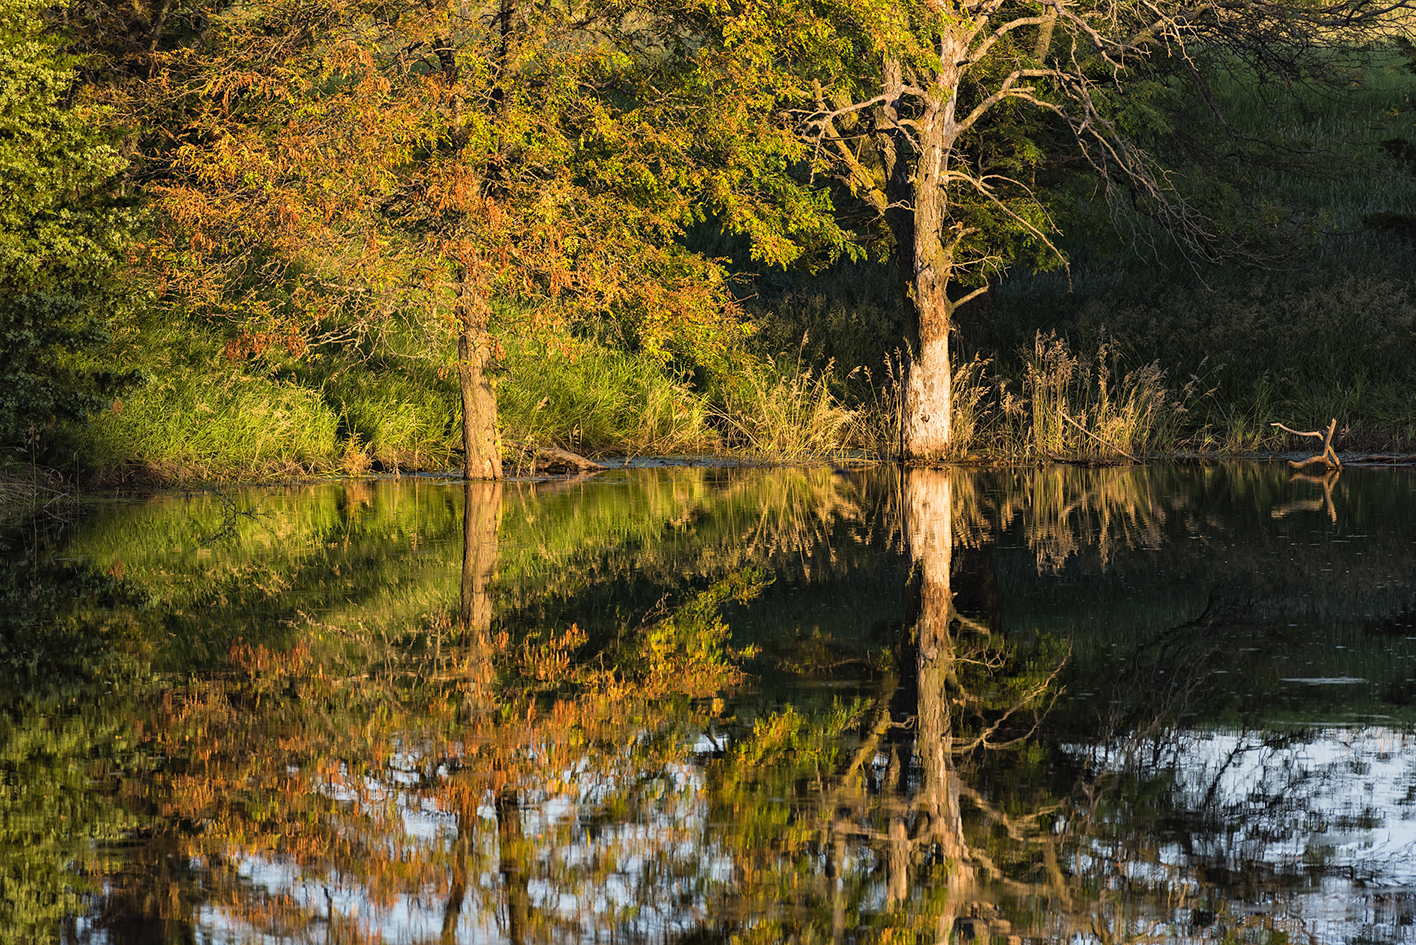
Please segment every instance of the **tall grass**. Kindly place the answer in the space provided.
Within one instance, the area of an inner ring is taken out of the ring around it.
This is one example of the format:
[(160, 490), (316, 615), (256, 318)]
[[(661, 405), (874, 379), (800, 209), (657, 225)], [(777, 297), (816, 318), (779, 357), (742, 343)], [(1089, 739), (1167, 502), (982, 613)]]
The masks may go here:
[[(1180, 397), (1172, 396), (1156, 363), (1125, 371), (1113, 347), (1103, 339), (1093, 356), (1075, 355), (1064, 338), (1039, 332), (1030, 351), (1024, 354), (1026, 369), (1020, 385), (999, 374), (992, 360), (977, 356), (954, 367), (952, 379), (951, 455), (953, 459), (1022, 460), (1045, 458), (1072, 460), (1134, 459), (1158, 446), (1176, 443), (1186, 411), (1184, 401), (1194, 397), (1194, 385), (1188, 386)], [(858, 413), (857, 440), (864, 449), (880, 457), (896, 458), (900, 452), (905, 358), (899, 350), (886, 357), (878, 385), (870, 371), (864, 373), (872, 396)]]
[(24, 518), (39, 509), (64, 499), (68, 494), (65, 484), (58, 474), (46, 468), (35, 466), (28, 470), (13, 466), (0, 468), (0, 524)]
[(544, 339), (505, 337), (506, 361), (498, 386), (500, 418), (507, 437), (527, 447), (553, 445), (594, 456), (613, 453), (642, 455), (698, 453), (717, 449), (720, 440), (709, 424), (710, 408), (705, 398), (671, 376), (652, 361), (569, 336)]
[[(391, 337), (372, 344), (326, 345), (313, 359), (297, 360), (276, 352), (249, 360), (226, 359), (219, 333), (203, 323), (174, 321), (130, 333), (114, 356), (144, 369), (153, 380), (83, 428), (70, 431), (72, 445), (93, 472), (106, 479), (141, 478), (174, 481), (213, 479), (262, 479), (312, 473), (446, 469), (456, 466), (461, 430), (455, 370), (414, 347), (421, 339)], [(501, 426), (515, 467), (518, 454), (546, 444), (598, 455), (611, 452), (649, 454), (711, 452), (723, 448), (722, 437), (710, 419), (710, 402), (655, 362), (568, 336), (532, 339), (509, 335), (497, 378)]]
[(904, 352), (898, 347), (884, 355), (878, 375), (867, 366), (858, 367), (853, 374), (859, 377), (862, 390), (852, 442), (873, 457), (894, 459), (900, 455), (902, 440), (903, 403), (907, 366)]
[(346, 470), (357, 473), (360, 466), (378, 464), (389, 471), (449, 468), (457, 464), (453, 449), (459, 422), (460, 398), (453, 379), (413, 362), (398, 371), (384, 365), (357, 362), (342, 364), (321, 382), (323, 399), (339, 414)]
[(714, 418), (724, 432), (727, 447), (754, 458), (778, 461), (796, 461), (840, 452), (856, 424), (855, 413), (841, 404), (832, 391), (833, 363), (829, 362), (818, 372), (800, 362), (784, 363), (771, 359), (746, 361), (741, 371), (725, 385)]
[(318, 391), (291, 383), (237, 373), (185, 369), (168, 374), (95, 419), (83, 436), (87, 462), (116, 475), (179, 481), (222, 478), (258, 479), (340, 468), (341, 449), (336, 437), (339, 419)]
[[(1073, 264), (1069, 275), (1015, 272), (995, 291), (994, 334), (1009, 373), (1022, 375), (1026, 359), (1007, 357), (1012, 351), (1029, 350), (1037, 331), (1053, 331), (1075, 343), (1105, 333), (1138, 362), (1157, 361), (1170, 377), (1202, 376), (1211, 396), (1195, 401), (1174, 445), (1244, 452), (1280, 449), (1287, 444), (1267, 425), (1274, 420), (1306, 427), (1338, 417), (1341, 449), (1411, 448), (1416, 419), (1416, 305), (1416, 243), (1365, 225), (1374, 213), (1416, 213), (1416, 186), (1378, 146), (1387, 137), (1416, 137), (1409, 99), (1414, 85), (1403, 58), (1393, 55), (1375, 57), (1350, 100), (1341, 101), (1295, 84), (1289, 95), (1267, 99), (1237, 77), (1221, 78), (1215, 90), (1240, 136), (1277, 139), (1291, 154), (1316, 154), (1303, 173), (1263, 164), (1245, 167), (1230, 212), (1237, 218), (1260, 211), (1245, 200), (1244, 193), (1265, 194), (1275, 219), (1290, 229), (1292, 255), (1261, 268), (1198, 265), (1162, 242), (1147, 256), (1118, 243), (1109, 250), (1096, 250), (1093, 229), (1071, 237)], [(1212, 169), (1196, 168), (1192, 180), (1214, 175)]]
[(1156, 362), (1118, 375), (1118, 363), (1108, 343), (1102, 340), (1094, 357), (1075, 356), (1062, 338), (1039, 332), (1027, 361), (1025, 387), (1030, 400), (1031, 437), (1033, 449), (1041, 455), (1100, 459), (1135, 458), (1157, 441), (1168, 412), (1174, 413), (1162, 372)]
[[(1006, 448), (999, 429), (1001, 413), (996, 407), (993, 378), (989, 376), (990, 360), (977, 356), (953, 366), (951, 381), (951, 454), (954, 459), (965, 459), (982, 449), (995, 459), (1017, 451)], [(870, 455), (881, 458), (898, 458), (903, 442), (903, 395), (908, 367), (905, 352), (897, 348), (884, 356), (879, 375), (867, 368), (858, 369), (864, 391), (861, 406), (856, 410), (851, 442)]]

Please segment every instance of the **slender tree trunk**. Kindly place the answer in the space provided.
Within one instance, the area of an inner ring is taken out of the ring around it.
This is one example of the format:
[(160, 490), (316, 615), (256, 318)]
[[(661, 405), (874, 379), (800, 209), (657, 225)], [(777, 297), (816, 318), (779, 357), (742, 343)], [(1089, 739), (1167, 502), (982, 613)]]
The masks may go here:
[(946, 290), (953, 275), (954, 252), (959, 234), (954, 233), (949, 218), (947, 174), (958, 132), (954, 113), (959, 64), (968, 57), (963, 39), (946, 37), (941, 42), (941, 67), (931, 80), (936, 93), (908, 107), (904, 72), (899, 61), (886, 60), (883, 75), (886, 101), (875, 124), (876, 147), (887, 167), (885, 220), (894, 237), (896, 258), (904, 292), (911, 353), (903, 405), (901, 459), (907, 461), (938, 462), (948, 457), (951, 444), (952, 377), (949, 336), (954, 306)]
[(468, 274), (463, 270), (459, 289), (460, 329), (458, 345), (458, 371), (462, 410), (464, 455), (464, 477), (470, 480), (497, 480), (503, 478), (495, 389), (487, 370), (491, 362), (492, 343), (488, 328), (490, 312), (486, 300), (477, 288), (470, 286)]

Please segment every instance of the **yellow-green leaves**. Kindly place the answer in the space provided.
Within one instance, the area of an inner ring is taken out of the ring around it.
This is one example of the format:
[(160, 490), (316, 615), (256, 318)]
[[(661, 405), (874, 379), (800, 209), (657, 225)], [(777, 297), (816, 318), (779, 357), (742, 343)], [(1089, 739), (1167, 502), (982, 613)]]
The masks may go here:
[(103, 112), (87, 104), (76, 87), (76, 61), (60, 52), (61, 33), (45, 18), (42, 5), (28, 0), (0, 0), (0, 445), (15, 446), (31, 440), (59, 419), (80, 420), (103, 406), (129, 379), (92, 360), (92, 352), (101, 344), (119, 296), (112, 274), (122, 264), (135, 218), (118, 188), (126, 163), (111, 142)]

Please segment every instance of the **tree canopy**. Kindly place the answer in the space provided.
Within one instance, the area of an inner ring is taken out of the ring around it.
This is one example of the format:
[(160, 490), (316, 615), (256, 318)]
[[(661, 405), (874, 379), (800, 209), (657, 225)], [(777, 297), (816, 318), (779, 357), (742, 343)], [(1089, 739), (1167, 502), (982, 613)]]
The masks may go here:
[[(1254, 81), (1317, 82), (1331, 89), (1351, 80), (1343, 54), (1408, 31), (1403, 0), (1375, 6), (1353, 0), (1237, 7), (1215, 3), (1116, 3), (1087, 0), (926, 0), (760, 3), (749, 1), (716, 6), (710, 16), (713, 39), (743, 64), (732, 77), (752, 89), (771, 90), (758, 124), (792, 129), (807, 144), (811, 173), (834, 182), (847, 198), (836, 201), (883, 236), (900, 273), (909, 317), (912, 361), (905, 390), (902, 452), (906, 458), (933, 462), (951, 455), (951, 365), (948, 339), (955, 310), (987, 289), (988, 279), (1012, 263), (1061, 254), (1051, 242), (1056, 229), (1048, 209), (1047, 171), (1064, 164), (1087, 170), (1117, 206), (1153, 219), (1201, 257), (1254, 254), (1177, 184), (1163, 158), (1175, 152), (1171, 122), (1180, 99), (1198, 98), (1214, 110), (1206, 85), (1219, 69), (1247, 71)], [(1215, 110), (1207, 120), (1222, 130), (1225, 116)], [(1226, 135), (1191, 134), (1191, 143)]]
[(38, 438), (55, 420), (79, 420), (110, 403), (112, 395), (132, 378), (96, 362), (94, 352), (104, 340), (111, 310), (121, 293), (112, 278), (123, 261), (135, 218), (119, 187), (126, 163), (113, 145), (105, 116), (78, 98), (76, 84), (77, 61), (63, 51), (64, 37), (43, 14), (44, 4), (30, 0), (8, 0), (0, 5), (0, 392), (0, 443), (12, 445)]
[[(706, 358), (741, 334), (738, 307), (716, 262), (686, 249), (679, 237), (712, 206), (723, 207), (732, 225), (764, 235), (775, 222), (804, 212), (795, 187), (777, 186), (781, 199), (745, 200), (746, 190), (771, 191), (773, 176), (782, 177), (795, 142), (759, 140), (749, 156), (716, 139), (710, 126), (655, 85), (672, 79), (675, 93), (689, 88), (667, 51), (677, 27), (654, 10), (593, 3), (414, 4), (300, 3), (269, 0), (219, 16), (201, 47), (166, 54), (146, 93), (182, 119), (175, 143), (159, 155), (160, 256), (179, 297), (204, 314), (232, 318), (243, 331), (233, 353), (247, 354), (277, 342), (297, 350), (325, 330), (364, 331), (391, 317), (413, 324), (430, 337), (430, 355), (462, 373), (468, 476), (500, 476), (492, 377), (496, 353), (488, 330), (495, 307), (523, 309), (539, 319), (606, 320), (622, 340), (665, 362), (683, 354)], [(807, 202), (807, 224), (830, 229), (823, 202)]]

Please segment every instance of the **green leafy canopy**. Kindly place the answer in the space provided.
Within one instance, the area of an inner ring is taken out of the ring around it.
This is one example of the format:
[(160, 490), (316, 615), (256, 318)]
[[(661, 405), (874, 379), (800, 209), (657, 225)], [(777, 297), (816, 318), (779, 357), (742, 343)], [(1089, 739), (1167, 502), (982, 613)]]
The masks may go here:
[(106, 338), (106, 325), (117, 295), (113, 275), (122, 262), (135, 217), (117, 189), (126, 163), (111, 142), (103, 113), (76, 100), (76, 60), (62, 52), (62, 38), (34, 0), (0, 0), (0, 443), (13, 444), (35, 435), (57, 420), (79, 420), (105, 405), (131, 378), (98, 365), (93, 355)]

